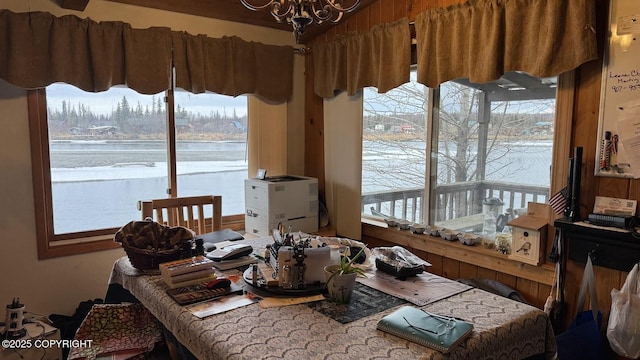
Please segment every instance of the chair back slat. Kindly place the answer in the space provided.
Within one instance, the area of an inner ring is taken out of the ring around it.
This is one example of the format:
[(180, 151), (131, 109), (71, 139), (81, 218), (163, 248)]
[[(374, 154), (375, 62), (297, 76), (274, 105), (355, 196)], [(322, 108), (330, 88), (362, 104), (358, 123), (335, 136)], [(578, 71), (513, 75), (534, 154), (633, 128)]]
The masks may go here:
[[(199, 196), (146, 200), (138, 201), (138, 207), (141, 211), (142, 218), (151, 217), (156, 221), (171, 226), (183, 226), (188, 228), (199, 234), (219, 230), (222, 228), (221, 195), (207, 195), (205, 196)], [(205, 209), (212, 207), (212, 217), (210, 221), (206, 220)]]
[[(202, 212), (198, 212), (195, 217), (194, 214), (193, 207), (190, 206), (186, 208), (187, 215), (186, 219), (186, 223), (188, 223), (188, 227), (199, 233), (203, 233), (203, 229), (199, 227), (199, 223), (197, 219), (201, 218), (203, 213)], [(195, 205), (199, 207), (201, 205)]]
[[(219, 216), (213, 216), (212, 221), (212, 225), (213, 231), (222, 229), (222, 221), (221, 210)], [(222, 197), (220, 196), (214, 196), (213, 203), (214, 209), (221, 209), (221, 208), (222, 204)]]
[[(163, 210), (161, 209), (155, 209), (155, 211), (156, 215), (155, 220), (160, 223), (164, 223), (164, 219)], [(169, 215), (168, 218), (169, 219), (170, 219)], [(153, 206), (153, 201), (152, 204)]]
[(172, 209), (175, 216), (175, 224), (177, 224), (172, 226), (183, 226), (192, 229), (191, 223), (192, 221), (192, 216), (185, 220), (184, 212), (185, 208), (189, 209), (192, 207), (190, 206), (182, 205), (184, 206), (177, 207)]

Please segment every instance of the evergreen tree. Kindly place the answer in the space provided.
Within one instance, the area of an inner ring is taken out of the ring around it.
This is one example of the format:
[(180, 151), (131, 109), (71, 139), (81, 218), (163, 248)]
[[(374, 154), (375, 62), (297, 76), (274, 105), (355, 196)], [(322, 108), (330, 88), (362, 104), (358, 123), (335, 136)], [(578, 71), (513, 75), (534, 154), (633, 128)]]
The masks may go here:
[(126, 98), (126, 96), (123, 96), (121, 103), (121, 107), (120, 105), (121, 111), (123, 116), (127, 117), (130, 115), (131, 111), (129, 104)]

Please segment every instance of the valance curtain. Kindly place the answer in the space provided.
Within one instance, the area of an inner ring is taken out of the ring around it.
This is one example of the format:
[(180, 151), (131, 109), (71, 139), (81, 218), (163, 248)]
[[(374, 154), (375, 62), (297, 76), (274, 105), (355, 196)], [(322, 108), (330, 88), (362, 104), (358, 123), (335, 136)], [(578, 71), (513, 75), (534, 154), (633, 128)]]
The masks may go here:
[(194, 36), (183, 32), (175, 32), (168, 28), (132, 29), (130, 25), (122, 22), (99, 22), (70, 15), (59, 17), (44, 12), (14, 13), (8, 10), (0, 10), (0, 77), (10, 83), (28, 89), (44, 87), (55, 82), (64, 82), (90, 92), (104, 91), (115, 85), (125, 85), (143, 94), (155, 94), (170, 88), (170, 75), (172, 68), (172, 56), (175, 60), (177, 86), (197, 94), (207, 90), (227, 95), (255, 94), (276, 102), (286, 101), (292, 93), (293, 71), (293, 48), (289, 46), (277, 46), (245, 41), (237, 37), (214, 39), (201, 35)]
[(254, 93), (272, 101), (280, 101), (288, 99), (292, 93), (293, 65), (293, 48), (288, 46), (277, 46), (245, 41), (236, 36), (219, 39), (209, 38), (202, 35), (195, 36), (182, 32), (174, 32), (173, 36), (174, 50), (174, 60), (176, 71), (176, 86), (194, 93), (200, 93), (206, 90), (221, 94), (235, 96), (247, 93)]
[(379, 92), (385, 92), (409, 81), (410, 77), (411, 55), (411, 38), (408, 18), (404, 18), (393, 23), (377, 25), (365, 33), (352, 33), (341, 36), (331, 41), (313, 46), (312, 51), (314, 58), (314, 89), (316, 94), (325, 98), (330, 98), (334, 96), (336, 91), (345, 90), (351, 96), (364, 87), (373, 86), (377, 87)]
[(171, 58), (171, 30), (166, 28), (132, 29), (130, 25), (120, 22), (98, 22), (69, 15), (57, 18), (46, 12), (14, 13), (4, 9), (0, 14), (0, 41), (0, 76), (8, 82), (28, 89), (44, 87), (55, 82), (64, 82), (74, 85), (83, 90), (93, 92), (103, 91), (115, 85), (124, 84), (143, 94), (153, 94), (169, 89)]
[(511, 71), (523, 71), (537, 77), (547, 77), (559, 75), (597, 57), (595, 26), (595, 4), (593, 0), (470, 0), (465, 3), (447, 8), (432, 9), (417, 15), (415, 21), (417, 48), (417, 81), (427, 86), (436, 87), (446, 81), (459, 78), (469, 78), (471, 82), (482, 83), (496, 80), (505, 73)]

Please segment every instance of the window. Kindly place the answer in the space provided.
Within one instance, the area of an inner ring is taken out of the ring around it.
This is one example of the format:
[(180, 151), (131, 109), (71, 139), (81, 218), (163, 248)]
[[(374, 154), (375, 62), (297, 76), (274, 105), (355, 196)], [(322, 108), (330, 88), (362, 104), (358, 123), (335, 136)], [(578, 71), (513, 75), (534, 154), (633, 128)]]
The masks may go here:
[(529, 201), (547, 202), (550, 186), (556, 99), (557, 78), (538, 79), (523, 73), (516, 72), (507, 74), (495, 83), (474, 84), (464, 79), (443, 83), (438, 89), (428, 89), (413, 81), (385, 94), (377, 94), (373, 88), (364, 90), (362, 205), (364, 214), (395, 217), (415, 222), (429, 223), (467, 232), (483, 234), (483, 213), (491, 211), (499, 218), (497, 231), (501, 230), (507, 220), (526, 207)]
[(176, 90), (175, 95), (176, 109), (175, 118), (177, 137), (176, 143), (177, 191), (180, 196), (191, 196), (207, 194), (222, 194), (223, 204), (222, 209), (223, 215), (244, 214), (244, 181), (247, 177), (247, 124), (247, 97), (241, 96), (236, 98), (208, 93), (202, 94), (195, 94)]
[[(112, 236), (117, 229), (128, 222), (141, 217), (136, 202), (143, 199), (210, 194), (223, 195), (223, 215), (244, 214), (243, 181), (247, 176), (247, 97), (241, 96), (236, 98), (208, 93), (195, 95), (179, 91), (149, 95), (143, 95), (125, 87), (114, 87), (102, 93), (88, 93), (66, 84), (53, 84), (44, 89), (30, 92), (29, 96), (36, 202), (45, 211), (37, 211), (38, 239), (46, 238), (39, 247), (40, 258), (95, 250), (113, 246)], [(167, 104), (175, 103), (173, 128), (168, 129)]]
[(424, 201), (425, 185), (428, 101), (429, 89), (415, 81), (415, 76), (412, 76), (412, 81), (381, 95), (373, 88), (365, 88), (363, 98), (363, 116), (362, 203), (364, 213), (381, 216), (390, 215), (415, 222), (423, 222), (425, 212)]

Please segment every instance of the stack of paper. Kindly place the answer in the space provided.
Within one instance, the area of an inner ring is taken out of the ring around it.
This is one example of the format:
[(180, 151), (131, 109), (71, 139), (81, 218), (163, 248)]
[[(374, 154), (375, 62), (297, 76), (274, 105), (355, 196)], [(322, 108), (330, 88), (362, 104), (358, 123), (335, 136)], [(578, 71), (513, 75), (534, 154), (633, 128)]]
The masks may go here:
[(160, 264), (159, 266), (160, 272), (164, 280), (170, 288), (176, 288), (210, 281), (216, 278), (215, 271), (213, 267), (213, 261), (203, 256), (198, 256), (190, 258), (172, 261)]

